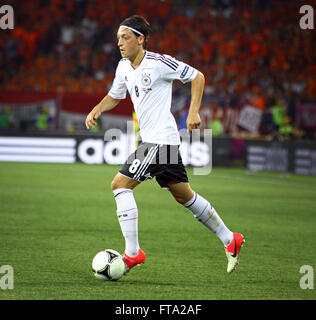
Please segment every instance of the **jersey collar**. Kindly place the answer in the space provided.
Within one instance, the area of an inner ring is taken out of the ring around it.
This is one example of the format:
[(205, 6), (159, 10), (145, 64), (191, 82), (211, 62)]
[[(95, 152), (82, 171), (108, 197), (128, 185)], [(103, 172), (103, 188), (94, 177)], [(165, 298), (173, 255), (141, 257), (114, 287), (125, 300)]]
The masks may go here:
[(130, 65), (134, 71), (135, 70), (136, 70), (141, 66), (142, 62), (146, 59), (144, 59), (147, 54), (147, 50), (146, 49), (143, 57), (138, 66), (137, 66), (135, 69), (132, 65), (130, 61)]

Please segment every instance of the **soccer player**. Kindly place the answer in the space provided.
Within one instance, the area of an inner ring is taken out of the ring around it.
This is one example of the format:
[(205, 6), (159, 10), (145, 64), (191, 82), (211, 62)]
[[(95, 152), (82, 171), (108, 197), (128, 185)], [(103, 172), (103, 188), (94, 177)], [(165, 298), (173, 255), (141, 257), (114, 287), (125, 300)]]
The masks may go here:
[(203, 74), (191, 66), (166, 55), (151, 52), (146, 49), (150, 31), (150, 26), (147, 20), (142, 16), (134, 15), (121, 22), (117, 34), (118, 46), (122, 57), (117, 66), (115, 77), (112, 87), (106, 96), (91, 111), (88, 115), (85, 122), (87, 129), (92, 128), (102, 113), (110, 110), (126, 97), (126, 91), (130, 94), (138, 120), (142, 142), (133, 154), (132, 153), (114, 178), (111, 185), (116, 203), (118, 219), (125, 241), (125, 251), (123, 257), (127, 267), (126, 271), (145, 261), (146, 255), (139, 245), (138, 236), (138, 211), (133, 192), (135, 187), (146, 180), (155, 177), (160, 187), (169, 189), (175, 200), (192, 212), (195, 218), (216, 234), (223, 243), (228, 261), (227, 272), (232, 272), (239, 262), (239, 252), (245, 237), (239, 233), (234, 233), (228, 229), (210, 202), (191, 189), (186, 172), (179, 151), (180, 139), (175, 120), (170, 111), (172, 92), (172, 84), (174, 80), (179, 80), (185, 83), (191, 82), (191, 101), (187, 121), (187, 128), (190, 132), (200, 126), (199, 110), (203, 93), (205, 80)]

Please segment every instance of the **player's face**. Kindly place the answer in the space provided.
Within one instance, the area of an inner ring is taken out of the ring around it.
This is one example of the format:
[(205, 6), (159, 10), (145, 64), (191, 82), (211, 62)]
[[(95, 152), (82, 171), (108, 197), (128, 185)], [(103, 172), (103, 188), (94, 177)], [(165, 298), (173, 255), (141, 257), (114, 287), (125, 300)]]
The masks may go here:
[(129, 59), (133, 58), (137, 56), (138, 52), (142, 46), (140, 43), (140, 41), (131, 30), (128, 29), (123, 27), (120, 27), (117, 34), (118, 46), (120, 50), (121, 54), (123, 58), (129, 58)]

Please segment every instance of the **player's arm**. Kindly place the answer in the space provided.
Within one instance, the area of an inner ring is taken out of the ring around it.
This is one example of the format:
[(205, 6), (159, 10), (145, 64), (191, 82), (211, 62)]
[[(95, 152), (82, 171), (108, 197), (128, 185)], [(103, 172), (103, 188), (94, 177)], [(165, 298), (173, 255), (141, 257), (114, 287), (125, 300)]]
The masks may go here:
[(205, 79), (203, 74), (199, 71), (198, 71), (197, 75), (191, 82), (191, 101), (187, 119), (186, 121), (187, 125), (187, 129), (191, 132), (194, 129), (198, 128), (201, 122), (199, 114), (199, 111), (202, 99), (204, 89)]
[(88, 129), (89, 129), (96, 125), (96, 120), (99, 118), (102, 113), (110, 110), (114, 108), (120, 101), (119, 99), (115, 99), (110, 96), (111, 95), (106, 95), (91, 111), (88, 115), (85, 122), (87, 130)]

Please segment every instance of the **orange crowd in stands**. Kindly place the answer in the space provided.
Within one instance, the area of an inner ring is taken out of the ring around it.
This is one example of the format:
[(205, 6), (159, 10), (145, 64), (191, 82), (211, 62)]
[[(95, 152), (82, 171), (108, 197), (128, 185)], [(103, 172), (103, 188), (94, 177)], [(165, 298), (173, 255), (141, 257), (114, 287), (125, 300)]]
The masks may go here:
[[(299, 26), (299, 13), (300, 1), (242, 0), (218, 0), (190, 1), (168, 0), (162, 1), (134, 0), (127, 1), (123, 0), (108, 1), (100, 0), (33, 0), (31, 1), (6, 1), (14, 7), (15, 19), (15, 28), (11, 30), (1, 30), (0, 53), (0, 77), (1, 89), (10, 91), (107, 92), (113, 80), (115, 69), (120, 57), (116, 44), (116, 33), (119, 23), (131, 14), (139, 14), (145, 16), (151, 24), (153, 30), (147, 50), (168, 54), (188, 63), (203, 72), (206, 77), (206, 85), (211, 87), (213, 93), (220, 95), (251, 92), (258, 93), (257, 107), (264, 109), (266, 97), (280, 95), (289, 96), (293, 94), (316, 100), (316, 41), (315, 30), (301, 30)], [(314, 0), (308, 2), (313, 6)]]

